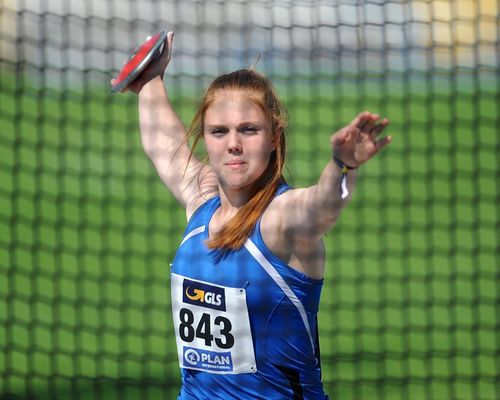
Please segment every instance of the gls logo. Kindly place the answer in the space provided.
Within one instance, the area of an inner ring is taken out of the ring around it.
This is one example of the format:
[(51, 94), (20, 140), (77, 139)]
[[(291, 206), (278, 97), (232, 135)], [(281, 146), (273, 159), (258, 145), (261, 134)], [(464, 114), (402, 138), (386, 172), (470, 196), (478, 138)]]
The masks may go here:
[(217, 294), (210, 292), (206, 292), (200, 289), (195, 289), (191, 291), (195, 294), (190, 294), (191, 290), (191, 286), (188, 286), (186, 290), (186, 296), (191, 300), (195, 301), (197, 300), (203, 303), (204, 302), (217, 306), (221, 305), (222, 294)]
[(224, 311), (226, 311), (225, 298), (225, 293), (224, 288), (189, 280), (190, 279), (184, 279), (183, 284), (183, 302), (208, 308)]

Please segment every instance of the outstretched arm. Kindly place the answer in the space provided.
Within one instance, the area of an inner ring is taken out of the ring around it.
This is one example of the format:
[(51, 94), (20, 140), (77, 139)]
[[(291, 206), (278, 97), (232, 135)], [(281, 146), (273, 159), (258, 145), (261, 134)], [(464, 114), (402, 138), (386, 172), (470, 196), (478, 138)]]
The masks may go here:
[(185, 127), (175, 112), (169, 100), (166, 89), (163, 83), (163, 74), (170, 60), (174, 34), (170, 32), (166, 40), (166, 46), (160, 57), (152, 62), (144, 72), (126, 89), (138, 94), (138, 103), (141, 139), (144, 150), (152, 162), (161, 179), (176, 198), (186, 209), (188, 216), (204, 201), (202, 196), (208, 196), (217, 188), (210, 168), (201, 164), (190, 152), (186, 139)]
[(293, 237), (299, 240), (316, 241), (331, 228), (350, 198), (355, 184), (357, 168), (361, 166), (373, 157), (392, 140), (391, 136), (378, 137), (390, 122), (386, 119), (380, 120), (379, 115), (368, 112), (362, 112), (352, 122), (331, 136), (332, 157), (324, 169), (317, 184), (307, 188), (290, 191), (288, 195), (283, 197), (281, 207), (286, 206), (287, 215), (283, 222), (283, 229), (288, 237)]

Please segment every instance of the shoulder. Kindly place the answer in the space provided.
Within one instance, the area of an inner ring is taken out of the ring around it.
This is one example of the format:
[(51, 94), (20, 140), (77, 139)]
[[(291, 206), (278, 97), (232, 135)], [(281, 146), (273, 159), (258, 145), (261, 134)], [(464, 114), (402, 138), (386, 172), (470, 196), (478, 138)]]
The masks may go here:
[(288, 234), (286, 229), (287, 225), (287, 218), (289, 218), (289, 211), (296, 193), (299, 189), (289, 189), (274, 198), (264, 212), (261, 218), (260, 227), (263, 238), (268, 247), (280, 254), (284, 251), (286, 252), (286, 244), (292, 239)]
[(203, 209), (212, 201), (212, 202), (219, 198), (217, 189), (208, 193), (201, 193), (186, 204), (186, 219), (189, 223), (195, 215), (199, 213)]
[(302, 188), (294, 188), (288, 187), (287, 189), (280, 192), (278, 192), (277, 196), (273, 199), (265, 211), (263, 215), (263, 219), (267, 219), (270, 223), (277, 219), (283, 219), (290, 215), (291, 211), (295, 212), (297, 204), (299, 199), (303, 196), (306, 189)]
[(286, 237), (289, 237), (289, 227), (294, 225), (294, 224), (300, 214), (300, 218), (306, 218), (309, 210), (301, 207), (300, 201), (307, 189), (301, 188), (289, 188), (289, 189), (278, 194), (271, 202), (264, 212), (262, 218), (261, 224), (263, 229), (270, 229), (276, 231), (276, 233)]

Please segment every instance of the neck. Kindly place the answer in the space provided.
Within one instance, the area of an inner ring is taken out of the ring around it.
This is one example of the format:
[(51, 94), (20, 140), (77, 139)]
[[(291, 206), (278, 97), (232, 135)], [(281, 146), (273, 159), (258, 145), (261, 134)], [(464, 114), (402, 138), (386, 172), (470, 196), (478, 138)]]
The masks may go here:
[(233, 190), (219, 186), (219, 192), (221, 204), (220, 211), (220, 216), (231, 218), (247, 203), (251, 196), (252, 188), (241, 188)]
[(224, 221), (228, 221), (261, 189), (270, 184), (270, 177), (271, 170), (269, 168), (263, 173), (268, 176), (263, 176), (255, 182), (242, 188), (234, 189), (229, 188), (223, 185), (219, 181), (219, 193), (221, 202), (221, 206), (219, 210), (219, 216)]

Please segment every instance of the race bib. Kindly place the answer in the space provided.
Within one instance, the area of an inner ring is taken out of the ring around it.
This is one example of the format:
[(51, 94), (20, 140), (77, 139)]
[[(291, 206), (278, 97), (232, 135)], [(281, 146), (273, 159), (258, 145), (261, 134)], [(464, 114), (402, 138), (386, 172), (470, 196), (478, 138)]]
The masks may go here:
[(171, 292), (175, 333), (180, 367), (218, 374), (230, 374), (253, 373), (257, 370), (255, 360), (253, 344), (246, 301), (246, 290), (242, 288), (234, 288), (216, 285), (206, 282), (190, 279), (172, 272), (171, 277)]

